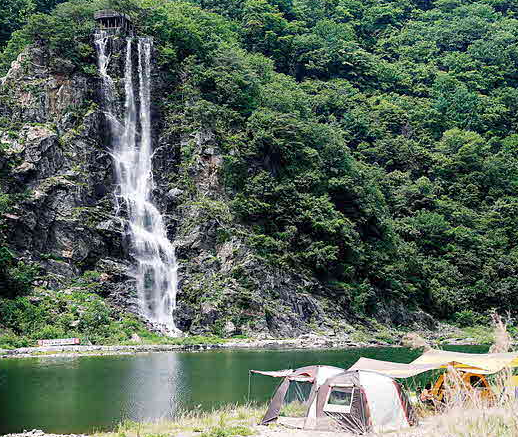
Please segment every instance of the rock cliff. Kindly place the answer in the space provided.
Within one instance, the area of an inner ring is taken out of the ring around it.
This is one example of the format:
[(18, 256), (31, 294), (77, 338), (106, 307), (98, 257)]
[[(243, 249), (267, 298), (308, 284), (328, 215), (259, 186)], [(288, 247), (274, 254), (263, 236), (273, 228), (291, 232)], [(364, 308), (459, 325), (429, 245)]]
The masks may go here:
[[(21, 260), (35, 263), (42, 268), (36, 284), (58, 294), (86, 272), (97, 271), (100, 284), (96, 290), (117, 308), (136, 312), (135, 292), (131, 274), (132, 261), (126, 248), (124, 223), (115, 212), (114, 188), (106, 118), (100, 108), (100, 81), (98, 77), (79, 72), (66, 61), (54, 59), (51, 65), (45, 48), (33, 46), (20, 55), (0, 85), (0, 165), (3, 190), (18, 199), (3, 216), (6, 223), (5, 236), (8, 247)], [(180, 263), (178, 305), (174, 315), (177, 326), (184, 332), (259, 336), (294, 337), (313, 330), (346, 332), (358, 319), (348, 312), (345, 297), (329, 290), (318, 281), (299, 272), (286, 270), (267, 264), (247, 244), (248, 227), (236, 220), (229, 205), (232, 195), (226, 191), (222, 182), (223, 154), (210, 126), (185, 132), (174, 128), (174, 121), (165, 117), (160, 96), (175, 91), (176, 86), (155, 65), (153, 101), (155, 200), (164, 214), (170, 239), (175, 242)], [(431, 319), (423, 313), (410, 314), (403, 307), (379, 308), (379, 317), (383, 322), (399, 324), (431, 324)], [(114, 59), (113, 70), (120, 69), (120, 60)]]

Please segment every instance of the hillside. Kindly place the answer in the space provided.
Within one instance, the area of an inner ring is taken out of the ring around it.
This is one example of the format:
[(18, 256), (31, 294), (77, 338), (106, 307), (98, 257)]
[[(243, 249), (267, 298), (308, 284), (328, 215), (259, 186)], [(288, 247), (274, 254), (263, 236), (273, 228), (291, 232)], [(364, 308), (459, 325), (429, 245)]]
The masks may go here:
[[(464, 325), (483, 323), (491, 310), (516, 312), (518, 201), (518, 19), (518, 2), (501, 0), (374, 1), (338, 0), (201, 0), (186, 2), (160, 0), (41, 2), (13, 0), (1, 15), (0, 87), (0, 327), (9, 345), (17, 339), (73, 335), (124, 341), (143, 325), (132, 314), (138, 313), (126, 227), (117, 215), (114, 178), (93, 35), (95, 10), (110, 8), (126, 12), (135, 24), (137, 33), (153, 37), (152, 69), (153, 197), (163, 217), (179, 263), (178, 306), (173, 317), (179, 329), (192, 334), (294, 336), (313, 331), (351, 331), (355, 325), (433, 328), (436, 319)], [(113, 75), (121, 78), (123, 55), (112, 59)]]

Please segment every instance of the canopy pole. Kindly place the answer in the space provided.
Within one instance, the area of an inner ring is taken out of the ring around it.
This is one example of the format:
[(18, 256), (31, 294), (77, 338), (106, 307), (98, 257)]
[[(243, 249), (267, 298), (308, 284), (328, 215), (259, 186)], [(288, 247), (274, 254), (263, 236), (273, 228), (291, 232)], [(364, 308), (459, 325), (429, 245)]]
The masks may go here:
[(248, 404), (250, 402), (251, 386), (251, 376), (252, 372), (249, 369), (248, 387), (248, 391), (247, 400)]

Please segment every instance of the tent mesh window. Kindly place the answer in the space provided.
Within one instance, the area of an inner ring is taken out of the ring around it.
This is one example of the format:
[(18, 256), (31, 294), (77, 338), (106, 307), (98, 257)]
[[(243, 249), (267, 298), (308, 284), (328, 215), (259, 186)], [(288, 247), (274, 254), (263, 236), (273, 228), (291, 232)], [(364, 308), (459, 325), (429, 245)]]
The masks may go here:
[(333, 387), (330, 392), (328, 399), (324, 408), (324, 412), (328, 420), (329, 425), (339, 431), (344, 431), (358, 433), (362, 434), (370, 431), (365, 409), (365, 404), (363, 396), (361, 392), (358, 388), (350, 387)]
[(352, 402), (354, 391), (354, 387), (347, 388), (343, 388), (337, 387), (332, 389), (329, 396), (328, 403), (330, 405), (340, 407), (338, 408), (350, 409)]
[(291, 381), (288, 390), (284, 399), (283, 406), (280, 412), (280, 416), (293, 417), (305, 417), (307, 409), (307, 405), (312, 387), (312, 383), (295, 381)]

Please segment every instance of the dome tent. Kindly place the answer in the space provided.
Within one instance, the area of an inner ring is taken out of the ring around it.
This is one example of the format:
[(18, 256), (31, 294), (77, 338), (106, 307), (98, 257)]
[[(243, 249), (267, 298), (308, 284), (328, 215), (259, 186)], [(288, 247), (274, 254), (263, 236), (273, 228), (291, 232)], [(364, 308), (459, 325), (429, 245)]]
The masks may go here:
[(305, 425), (309, 429), (313, 423), (316, 430), (326, 427), (326, 423), (331, 423), (334, 429), (338, 428), (349, 431), (362, 433), (367, 432), (387, 432), (409, 427), (417, 424), (417, 418), (407, 396), (403, 391), (399, 383), (389, 376), (374, 372), (357, 370), (344, 372), (328, 379), (318, 390), (315, 401), (311, 403)]
[[(293, 427), (317, 430), (338, 430), (359, 433), (389, 431), (405, 428), (416, 424), (417, 420), (408, 399), (398, 383), (391, 377), (375, 372), (359, 370), (350, 371), (328, 366), (309, 366), (300, 369), (275, 372), (253, 372), (284, 378), (274, 395), (261, 424), (265, 425), (276, 421)], [(312, 384), (311, 392), (304, 402), (306, 409), (304, 417), (300, 418), (278, 417), (290, 385), (301, 381)]]

